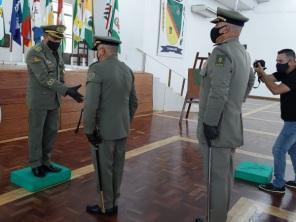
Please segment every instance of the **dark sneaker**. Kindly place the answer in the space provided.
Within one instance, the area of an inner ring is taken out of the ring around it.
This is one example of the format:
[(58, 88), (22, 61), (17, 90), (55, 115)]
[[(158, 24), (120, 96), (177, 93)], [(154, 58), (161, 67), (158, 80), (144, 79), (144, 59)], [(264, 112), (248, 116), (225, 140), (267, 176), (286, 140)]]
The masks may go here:
[(296, 189), (296, 181), (287, 181), (285, 185), (286, 187)]
[(102, 212), (101, 208), (97, 205), (89, 205), (86, 207), (86, 211), (91, 214), (102, 215), (112, 216), (116, 216), (118, 213), (118, 207), (116, 206), (112, 208), (108, 209), (106, 209), (104, 213)]
[(280, 188), (275, 187), (272, 183), (267, 183), (269, 184), (263, 184), (259, 185), (259, 189), (267, 192), (278, 194), (284, 194), (285, 192), (285, 188), (284, 186)]
[(196, 218), (195, 222), (203, 222), (207, 221), (203, 218), (199, 217), (200, 218)]

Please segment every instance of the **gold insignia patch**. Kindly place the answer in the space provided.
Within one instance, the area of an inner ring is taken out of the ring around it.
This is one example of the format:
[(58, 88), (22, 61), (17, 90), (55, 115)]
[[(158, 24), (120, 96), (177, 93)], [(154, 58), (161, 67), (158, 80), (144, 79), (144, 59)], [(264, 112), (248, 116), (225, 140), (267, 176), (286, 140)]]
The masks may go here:
[(34, 50), (38, 52), (42, 51), (42, 47), (38, 45), (36, 46), (34, 46)]
[(89, 81), (95, 78), (95, 73), (93, 72), (89, 72), (87, 76), (87, 80)]
[(216, 58), (215, 65), (218, 66), (224, 66), (225, 60), (225, 55), (217, 55)]
[(34, 56), (36, 57), (32, 57), (32, 63), (37, 63), (41, 61), (41, 58)]
[(65, 27), (63, 26), (57, 26), (56, 31), (60, 33), (63, 33), (65, 31)]
[(48, 79), (47, 85), (52, 86), (54, 82), (54, 79), (50, 79), (49, 81)]

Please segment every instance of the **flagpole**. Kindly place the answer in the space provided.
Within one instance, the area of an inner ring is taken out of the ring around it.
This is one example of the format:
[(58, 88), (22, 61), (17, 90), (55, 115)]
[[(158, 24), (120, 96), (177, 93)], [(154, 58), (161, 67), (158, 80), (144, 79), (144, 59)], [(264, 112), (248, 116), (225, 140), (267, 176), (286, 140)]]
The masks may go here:
[(75, 5), (77, 1), (78, 0), (74, 0), (73, 3), (73, 10), (72, 14), (73, 14), (72, 31), (72, 51), (70, 59), (70, 65), (73, 66), (74, 60), (73, 62), (74, 47), (74, 29), (73, 31), (75, 18), (74, 15)]
[(12, 46), (13, 48), (12, 44), (13, 46), (13, 41), (12, 34), (10, 36), (10, 62), (12, 62)]
[[(85, 11), (84, 13), (85, 5), (85, 0), (81, 0), (83, 4), (82, 11), (82, 20), (83, 18), (82, 22), (83, 20), (82, 24), (83, 22), (83, 27), (82, 27), (84, 30), (83, 35), (84, 33), (83, 39), (84, 37), (83, 42), (83, 50), (82, 65), (84, 68), (85, 64), (85, 56), (84, 58), (85, 52), (85, 34), (84, 19), (84, 15)], [(79, 42), (78, 44), (78, 49), (79, 47)]]
[[(92, 0), (92, 10), (93, 24), (92, 23), (93, 27), (92, 26), (93, 30), (93, 39), (94, 41), (94, 37), (96, 33), (95, 32), (95, 24), (94, 13), (94, 9), (95, 5), (94, 7), (94, 1)], [(96, 51), (94, 51), (93, 56), (93, 62), (96, 58)]]
[(24, 56), (25, 52), (25, 47), (24, 43), (24, 39), (23, 37), (22, 51), (23, 62), (25, 62), (25, 54)]

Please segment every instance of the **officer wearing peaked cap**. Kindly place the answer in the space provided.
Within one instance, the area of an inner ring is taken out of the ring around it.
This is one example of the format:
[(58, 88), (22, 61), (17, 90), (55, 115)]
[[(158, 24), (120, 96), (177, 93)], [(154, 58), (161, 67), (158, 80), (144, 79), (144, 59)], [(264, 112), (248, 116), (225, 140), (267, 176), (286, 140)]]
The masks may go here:
[(61, 102), (61, 95), (64, 96), (68, 95), (78, 102), (82, 102), (82, 95), (77, 91), (80, 86), (68, 87), (64, 84), (64, 63), (61, 55), (58, 49), (63, 38), (66, 27), (62, 25), (43, 26), (43, 41), (40, 43), (32, 47), (27, 54), (26, 60), (29, 76), (27, 90), (27, 104), (29, 111), (29, 161), (31, 165), (33, 174), (38, 177), (44, 177), (47, 172), (59, 172), (60, 169), (52, 165), (50, 158), (52, 150), (58, 129), (59, 109)]
[(97, 179), (98, 191), (101, 197), (98, 204), (87, 206), (87, 212), (98, 215), (100, 214), (113, 215), (117, 215), (118, 200), (120, 192), (125, 156), (125, 148), (130, 125), (137, 107), (137, 100), (134, 82), (134, 76), (132, 70), (125, 64), (117, 59), (117, 55), (120, 41), (111, 37), (96, 36), (94, 43), (94, 50), (96, 50), (98, 62), (94, 63), (89, 67), (86, 85), (86, 94), (84, 112), (84, 131), (91, 145), (93, 160), (97, 175)]
[[(199, 110), (197, 135), (200, 143), (199, 146), (203, 156), (203, 165), (208, 184), (209, 198), (210, 202), (209, 207), (208, 222), (225, 222), (227, 218), (227, 213), (229, 209), (231, 186), (233, 182), (233, 170), (232, 159), (235, 148), (243, 145), (243, 132), (241, 108), (243, 102), (248, 95), (254, 83), (254, 75), (251, 68), (250, 58), (243, 45), (240, 44), (239, 37), (244, 23), (249, 20), (240, 13), (236, 11), (217, 8), (217, 17), (211, 22), (216, 25), (211, 31), (210, 36), (215, 46), (208, 60), (206, 67), (201, 71), (202, 79), (201, 84)], [(200, 218), (195, 221), (204, 221)]]

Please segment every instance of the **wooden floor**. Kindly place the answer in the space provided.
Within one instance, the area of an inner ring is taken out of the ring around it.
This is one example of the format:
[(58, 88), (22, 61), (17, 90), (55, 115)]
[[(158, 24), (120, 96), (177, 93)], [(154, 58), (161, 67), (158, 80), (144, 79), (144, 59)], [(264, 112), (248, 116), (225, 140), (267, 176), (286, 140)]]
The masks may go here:
[[(117, 217), (96, 217), (85, 213), (85, 206), (96, 202), (98, 197), (95, 190), (94, 172), (91, 163), (89, 146), (83, 134), (75, 135), (72, 131), (59, 133), (52, 159), (73, 169), (73, 176), (70, 182), (33, 194), (12, 185), (9, 181), (9, 171), (27, 166), (28, 148), (26, 139), (7, 143), (0, 143), (0, 222), (39, 222), (43, 221), (54, 222), (106, 222), (159, 222), (193, 222), (195, 217), (204, 213), (206, 188), (203, 180), (201, 156), (196, 138), (197, 113), (191, 113), (189, 121), (183, 121), (182, 128), (178, 126), (179, 113), (173, 112), (166, 112), (138, 116), (133, 123), (128, 143), (122, 190), (122, 195), (119, 202), (119, 213)], [(235, 165), (244, 160), (254, 160), (259, 162), (273, 164), (271, 148), (282, 126), (278, 102), (249, 99), (243, 108), (245, 141), (245, 145), (237, 150), (235, 158)], [(235, 181), (232, 202), (232, 208), (229, 214), (229, 221), (235, 222), (252, 220), (257, 222), (288, 221), (296, 221), (296, 191), (288, 190), (283, 197), (275, 196), (259, 191), (255, 185), (239, 181)], [(287, 163), (286, 179), (293, 179), (294, 175), (290, 159)]]

